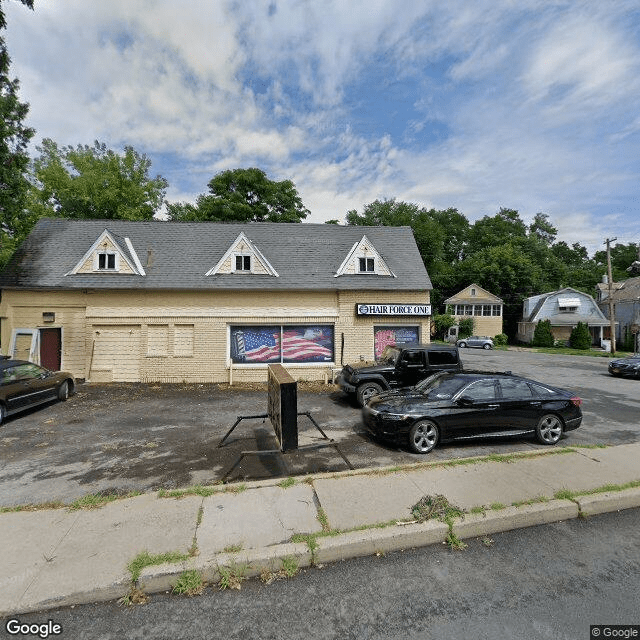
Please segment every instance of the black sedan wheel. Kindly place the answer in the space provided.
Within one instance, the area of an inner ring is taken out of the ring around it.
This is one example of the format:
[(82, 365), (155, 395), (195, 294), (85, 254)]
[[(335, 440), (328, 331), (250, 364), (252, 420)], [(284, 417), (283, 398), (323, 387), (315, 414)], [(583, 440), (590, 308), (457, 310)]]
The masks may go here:
[(458, 346), (461, 348), (465, 348), (466, 346), (466, 342), (460, 342)]
[(59, 400), (64, 401), (68, 400), (69, 394), (69, 386), (68, 381), (64, 381), (60, 386), (58, 390), (58, 396)]
[(541, 418), (536, 428), (536, 435), (539, 442), (543, 444), (550, 445), (556, 444), (560, 440), (563, 430), (563, 424), (560, 418), (553, 414), (548, 414)]
[(415, 423), (411, 428), (409, 434), (409, 446), (413, 452), (423, 454), (429, 453), (436, 445), (439, 439), (439, 430), (436, 424), (428, 420), (422, 420)]
[(370, 398), (378, 394), (382, 391), (382, 387), (378, 383), (368, 382), (370, 383), (365, 383), (359, 386), (357, 390), (357, 398), (360, 405), (363, 406), (367, 403)]

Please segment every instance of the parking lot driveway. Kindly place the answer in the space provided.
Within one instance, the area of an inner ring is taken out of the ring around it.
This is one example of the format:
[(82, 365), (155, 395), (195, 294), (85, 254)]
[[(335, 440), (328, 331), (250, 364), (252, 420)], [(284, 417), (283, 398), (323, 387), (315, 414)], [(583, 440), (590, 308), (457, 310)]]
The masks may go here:
[[(228, 480), (259, 479), (344, 470), (348, 467), (333, 447), (280, 454), (250, 453), (235, 466), (243, 451), (265, 451), (279, 448), (269, 419), (243, 420), (220, 449), (217, 445), (239, 416), (249, 416), (267, 413), (266, 385), (244, 388), (213, 384), (161, 385), (127, 384), (93, 385), (78, 386), (78, 393), (63, 404), (58, 402), (9, 418), (0, 428), (0, 507), (61, 501), (67, 503), (90, 493), (148, 491), (217, 483), (233, 468)], [(583, 399), (584, 425), (561, 442), (565, 445), (596, 444), (624, 444), (638, 441), (639, 381), (614, 379), (606, 373), (607, 359), (567, 356), (552, 356), (526, 352), (469, 350), (463, 354), (466, 367), (510, 371), (575, 390)], [(543, 446), (529, 439), (478, 442), (440, 446), (425, 457), (394, 446), (373, 442), (364, 432), (359, 409), (333, 386), (300, 384), (298, 391), (298, 412), (308, 411), (356, 469), (539, 449)], [(307, 416), (299, 416), (300, 446), (325, 443)]]

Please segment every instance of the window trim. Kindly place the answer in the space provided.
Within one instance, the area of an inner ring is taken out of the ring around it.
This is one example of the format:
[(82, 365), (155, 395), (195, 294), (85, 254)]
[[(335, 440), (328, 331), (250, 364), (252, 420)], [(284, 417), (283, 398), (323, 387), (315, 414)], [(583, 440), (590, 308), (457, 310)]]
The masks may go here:
[[(102, 249), (96, 251), (94, 255), (93, 270), (97, 272), (118, 272), (120, 268), (119, 252), (112, 249)], [(114, 255), (114, 267), (112, 268), (108, 267), (109, 257)], [(105, 255), (105, 262), (107, 266), (100, 268), (100, 258)]]
[[(358, 274), (375, 274), (377, 271), (377, 267), (375, 257), (372, 257), (364, 255), (360, 255), (358, 258)], [(371, 263), (371, 269), (369, 269), (369, 263)], [(364, 262), (365, 269), (362, 268)]]
[[(233, 273), (253, 273), (253, 254), (248, 252), (235, 252), (233, 255)], [(242, 263), (242, 267), (238, 269), (238, 259), (241, 259)], [(249, 269), (244, 268), (246, 263), (247, 258), (249, 262)]]

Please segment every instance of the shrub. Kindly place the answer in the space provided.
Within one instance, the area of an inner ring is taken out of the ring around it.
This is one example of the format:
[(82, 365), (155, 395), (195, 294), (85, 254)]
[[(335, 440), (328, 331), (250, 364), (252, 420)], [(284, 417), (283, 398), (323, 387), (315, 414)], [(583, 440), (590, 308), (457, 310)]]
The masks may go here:
[(474, 318), (470, 316), (468, 317), (464, 317), (459, 323), (459, 338), (466, 338), (474, 334)]
[(508, 344), (508, 337), (506, 334), (502, 333), (501, 334), (497, 334), (493, 339), (494, 345), (499, 346), (504, 346)]
[(569, 343), (572, 348), (577, 349), (586, 350), (591, 347), (592, 339), (587, 324), (582, 322), (578, 322), (577, 326), (572, 330)]
[(542, 347), (554, 347), (554, 338), (551, 331), (551, 324), (550, 320), (542, 320), (537, 323), (534, 333), (532, 344), (533, 346)]
[(456, 322), (455, 318), (449, 314), (437, 314), (432, 317), (432, 321), (434, 325), (435, 329), (435, 335), (445, 340), (446, 340), (448, 331), (450, 327), (454, 326)]

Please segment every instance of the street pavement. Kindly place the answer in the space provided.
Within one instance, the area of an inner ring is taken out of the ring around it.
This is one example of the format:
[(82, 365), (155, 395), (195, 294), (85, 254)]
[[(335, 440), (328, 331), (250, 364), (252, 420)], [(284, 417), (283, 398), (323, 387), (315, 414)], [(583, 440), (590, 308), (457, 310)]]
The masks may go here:
[[(366, 469), (293, 478), (211, 486), (210, 491), (166, 497), (153, 493), (112, 501), (99, 508), (74, 510), (67, 508), (0, 512), (0, 615), (9, 616), (70, 605), (123, 598), (136, 586), (146, 594), (171, 590), (184, 570), (197, 570), (209, 584), (230, 573), (250, 577), (322, 564), (352, 557), (453, 542), (508, 530), (640, 506), (640, 442), (602, 448), (556, 447), (505, 456), (424, 462), (397, 467)], [(437, 518), (415, 521), (411, 509), (425, 496), (441, 502), (440, 496), (464, 513), (445, 522)], [(151, 556), (170, 553), (181, 554), (183, 560), (145, 567), (134, 586), (128, 564), (145, 552)]]

